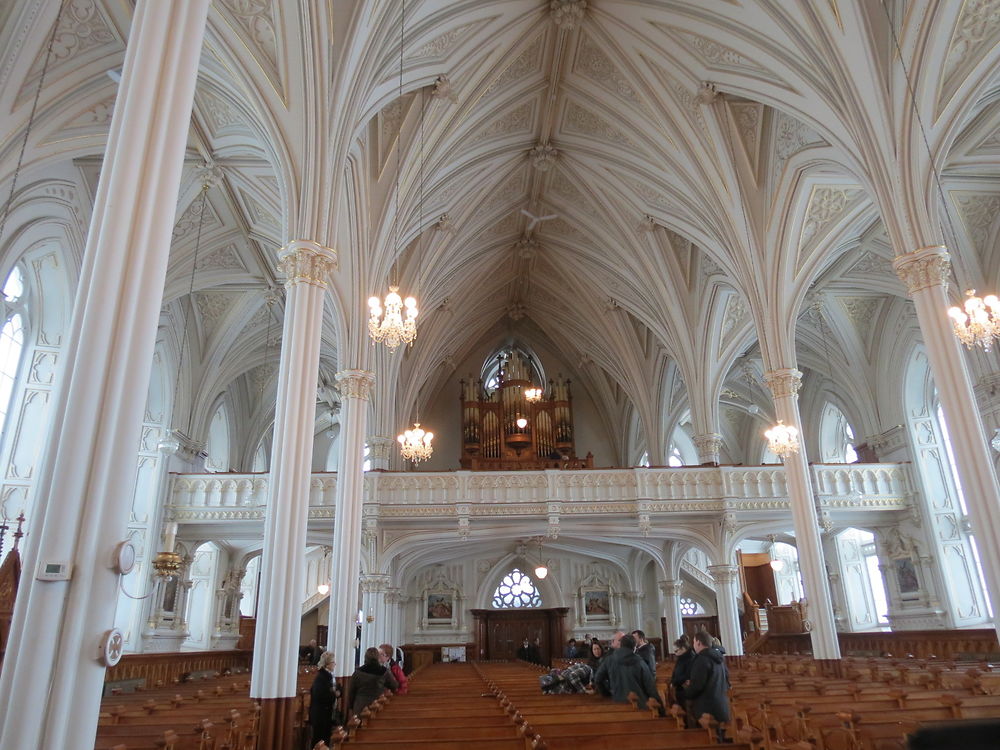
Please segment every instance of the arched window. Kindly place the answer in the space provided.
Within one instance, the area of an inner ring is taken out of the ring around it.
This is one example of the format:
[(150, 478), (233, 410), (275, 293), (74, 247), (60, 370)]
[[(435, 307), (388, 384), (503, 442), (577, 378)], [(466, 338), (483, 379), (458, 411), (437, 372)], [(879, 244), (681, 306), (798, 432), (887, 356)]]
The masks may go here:
[(24, 293), (24, 283), (22, 273), (19, 267), (15, 266), (7, 277), (3, 287), (6, 317), (0, 330), (0, 434), (6, 423), (6, 417), (11, 405), (13, 393), (24, 345), (24, 320), (21, 311), (23, 305), (19, 304)]
[(260, 568), (261, 556), (257, 555), (247, 563), (244, 576), (241, 583), (241, 589), (242, 597), (240, 601), (240, 614), (247, 617), (253, 617), (256, 615), (257, 596)]
[(682, 467), (685, 465), (679, 449), (677, 446), (671, 446), (667, 461), (669, 467)]
[(251, 470), (253, 472), (266, 472), (268, 469), (268, 456), (266, 442), (262, 439), (254, 455)]
[(649, 467), (650, 464), (648, 451), (642, 454), (637, 465), (640, 467)]
[(536, 608), (542, 606), (542, 600), (531, 578), (515, 567), (514, 569), (504, 576), (494, 593), (491, 606), (498, 609), (507, 608)]
[(370, 471), (372, 467), (371, 464), (370, 450), (370, 445), (367, 443), (365, 443), (363, 451), (363, 471), (366, 472)]
[(18, 371), (23, 345), (23, 330), (22, 315), (15, 313), (5, 322), (0, 330), (0, 431), (2, 431), (11, 403), (11, 399)]
[(209, 429), (209, 435), (207, 445), (208, 456), (206, 460), (206, 469), (210, 472), (229, 472), (229, 456), (230, 448), (228, 419), (225, 404), (220, 404), (212, 418)]
[(855, 463), (859, 459), (853, 444), (855, 438), (853, 429), (841, 409), (832, 403), (824, 407), (820, 431), (820, 452), (822, 461), (826, 463)]

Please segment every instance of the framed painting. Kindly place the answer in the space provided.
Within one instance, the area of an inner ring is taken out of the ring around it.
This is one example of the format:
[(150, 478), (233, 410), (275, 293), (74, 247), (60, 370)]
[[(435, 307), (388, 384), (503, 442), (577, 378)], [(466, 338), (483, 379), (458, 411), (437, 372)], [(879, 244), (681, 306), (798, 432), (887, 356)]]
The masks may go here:
[(451, 623), (453, 619), (454, 607), (453, 593), (428, 593), (426, 600), (426, 617), (428, 623)]
[(918, 576), (913, 561), (909, 558), (897, 558), (894, 562), (899, 590), (901, 594), (915, 593), (920, 590), (920, 586)]
[(587, 621), (609, 621), (611, 614), (611, 600), (609, 588), (589, 588), (582, 591), (582, 595), (584, 612), (584, 616)]

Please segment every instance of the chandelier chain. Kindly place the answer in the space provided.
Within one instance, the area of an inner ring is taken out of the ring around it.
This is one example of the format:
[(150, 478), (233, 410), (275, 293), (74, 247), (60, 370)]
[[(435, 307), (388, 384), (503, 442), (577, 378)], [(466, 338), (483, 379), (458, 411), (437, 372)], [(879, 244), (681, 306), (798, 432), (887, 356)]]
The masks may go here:
[[(206, 181), (202, 186), (195, 245), (189, 282), (188, 303), (192, 309), (190, 313), (185, 312), (184, 322), (178, 360), (178, 365), (173, 398), (173, 405), (176, 407), (189, 335), (190, 320), (193, 315), (194, 300), (193, 295), (198, 264), (202, 234), (209, 185)], [(190, 401), (186, 430), (191, 431), (195, 401), (193, 392)]]
[(40, 97), (42, 91), (59, 26), (66, 4), (65, 0), (60, 5), (48, 42), (46, 52), (37, 87), (34, 95), (18, 157), (13, 174), (8, 199), (4, 207), (3, 214), (0, 218), (0, 238), (2, 238), (16, 192), (16, 187), (34, 122)]

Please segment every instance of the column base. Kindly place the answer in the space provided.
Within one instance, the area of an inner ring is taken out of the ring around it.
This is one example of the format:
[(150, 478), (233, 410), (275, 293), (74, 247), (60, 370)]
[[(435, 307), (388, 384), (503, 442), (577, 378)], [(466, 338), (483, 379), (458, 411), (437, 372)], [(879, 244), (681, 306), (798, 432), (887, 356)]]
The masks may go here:
[(296, 707), (297, 701), (294, 696), (284, 698), (269, 698), (260, 700), (261, 709), (259, 729), (258, 747), (273, 750), (296, 750), (295, 731)]

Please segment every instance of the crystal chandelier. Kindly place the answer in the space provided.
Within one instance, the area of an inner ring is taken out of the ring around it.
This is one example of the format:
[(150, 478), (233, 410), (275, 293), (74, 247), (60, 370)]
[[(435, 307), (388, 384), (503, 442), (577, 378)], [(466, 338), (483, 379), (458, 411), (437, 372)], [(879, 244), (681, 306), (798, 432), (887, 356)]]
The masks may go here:
[(532, 387), (525, 390), (524, 393), (525, 398), (528, 402), (532, 402), (532, 403), (540, 401), (542, 396), (542, 392), (541, 388)]
[(401, 454), (404, 459), (415, 463), (429, 459), (433, 452), (432, 442), (433, 434), (422, 429), (419, 422), (415, 422), (413, 428), (404, 431), (397, 439), (401, 446)]
[[(389, 350), (393, 351), (401, 344), (410, 344), (415, 340), (416, 334), (415, 320), (418, 313), (415, 299), (411, 296), (402, 301), (396, 286), (390, 286), (383, 305), (377, 297), (371, 297), (368, 302), (370, 310), (368, 326), (370, 336), (375, 343), (384, 343)], [(404, 305), (406, 309), (406, 318), (404, 322), (401, 312)]]
[(775, 426), (765, 431), (764, 435), (768, 439), (769, 449), (774, 453), (783, 459), (794, 453), (798, 453), (799, 447), (798, 429), (793, 426), (783, 424), (781, 419)]
[(967, 348), (971, 349), (976, 345), (981, 346), (987, 353), (991, 350), (993, 339), (1000, 336), (1000, 299), (995, 295), (988, 295), (982, 299), (976, 296), (974, 288), (966, 291), (967, 297), (964, 304), (964, 310), (956, 306), (949, 308), (948, 313), (953, 320), (954, 331), (956, 335)]

